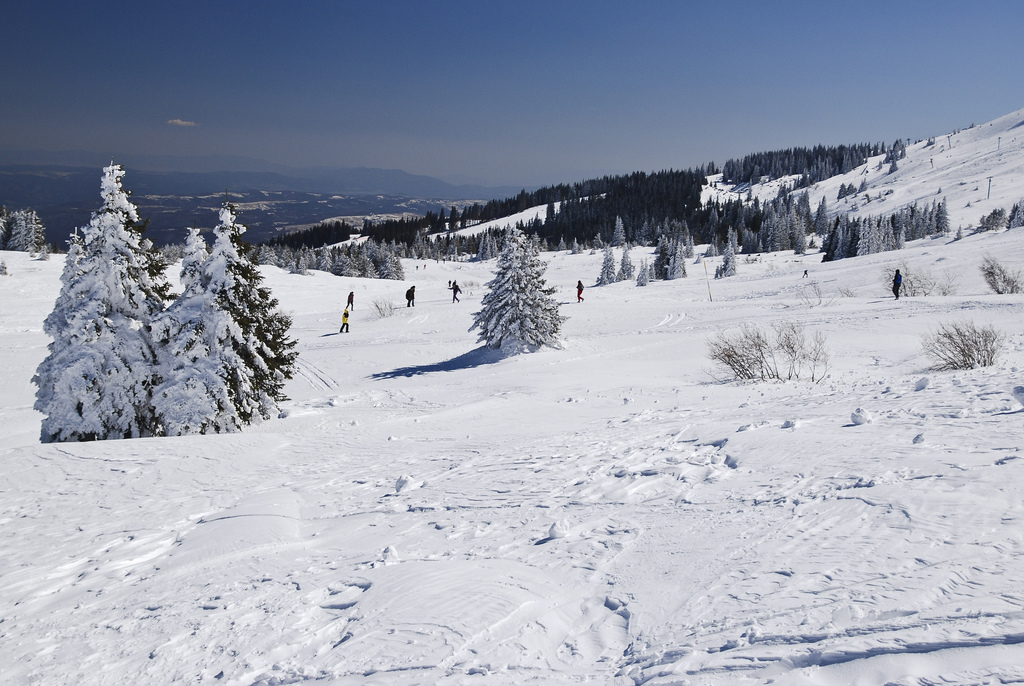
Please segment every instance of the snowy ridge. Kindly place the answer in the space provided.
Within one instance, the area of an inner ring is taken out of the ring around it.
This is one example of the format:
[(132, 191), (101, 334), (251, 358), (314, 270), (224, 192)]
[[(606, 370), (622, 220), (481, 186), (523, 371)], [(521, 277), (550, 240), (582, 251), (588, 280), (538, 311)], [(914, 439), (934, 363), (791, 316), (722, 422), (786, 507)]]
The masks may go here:
[[(986, 254), (1024, 272), (1024, 228), (913, 242), (900, 251), (821, 263), (819, 254), (774, 253), (738, 260), (736, 277), (707, 281), (699, 263), (686, 279), (593, 287), (603, 255), (543, 253), (564, 321), (560, 347), (512, 357), (481, 348), (469, 330), (496, 262), (403, 262), (406, 283), (260, 270), (292, 321), (301, 357), (278, 418), (234, 434), (41, 445), (31, 376), (50, 342), (41, 327), (57, 296), (63, 257), (35, 261), (25, 253), (1, 253), (10, 275), (0, 277), (0, 536), (0, 682), (7, 684), (145, 685), (440, 684), (856, 684), (1014, 683), (1024, 680), (1024, 404), (1024, 295), (994, 295), (977, 269)], [(792, 321), (828, 337), (832, 372), (821, 384), (728, 382), (706, 357), (707, 340), (719, 332)], [(943, 322), (965, 320), (995, 327), (1007, 337), (996, 366), (959, 372), (932, 372), (920, 338)], [(955, 295), (892, 300), (882, 271), (904, 260), (912, 267), (955, 278)], [(374, 300), (401, 302), (408, 286), (417, 285), (416, 305), (378, 319)], [(347, 292), (356, 292), (350, 334), (336, 334)], [(455, 278), (463, 288), (462, 303), (454, 303), (446, 285)], [(653, 248), (632, 248), (633, 260), (652, 259)], [(574, 285), (587, 285), (579, 304)]]
[[(916, 202), (920, 206), (945, 199), (952, 228), (977, 226), (981, 217), (998, 208), (1009, 210), (1024, 197), (1024, 108), (987, 123), (953, 132), (936, 134), (930, 143), (929, 135), (919, 142), (907, 145), (905, 158), (897, 162), (897, 171), (889, 174), (889, 163), (882, 164), (883, 156), (876, 156), (852, 171), (827, 179), (799, 192), (807, 192), (813, 208), (825, 196), (831, 214), (842, 212), (856, 216), (885, 215)], [(798, 177), (786, 177), (765, 183), (735, 187), (722, 186), (720, 174), (708, 178), (713, 183), (704, 192), (703, 201), (746, 198), (748, 192), (764, 201), (776, 197), (780, 185), (793, 183)], [(836, 201), (840, 185), (850, 185), (859, 188), (866, 181), (868, 191)]]

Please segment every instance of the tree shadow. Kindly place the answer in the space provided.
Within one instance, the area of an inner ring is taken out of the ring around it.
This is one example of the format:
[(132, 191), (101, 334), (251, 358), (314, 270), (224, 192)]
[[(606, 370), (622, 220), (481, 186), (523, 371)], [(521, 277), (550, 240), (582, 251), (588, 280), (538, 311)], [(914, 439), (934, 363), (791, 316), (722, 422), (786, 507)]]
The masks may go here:
[(499, 349), (494, 349), (484, 346), (475, 349), (451, 359), (436, 363), (397, 368), (393, 370), (374, 374), (370, 378), (375, 380), (392, 379), (402, 377), (410, 377), (424, 374), (440, 372), (448, 372), (474, 368), (484, 365), (496, 363), (507, 357), (507, 353)]

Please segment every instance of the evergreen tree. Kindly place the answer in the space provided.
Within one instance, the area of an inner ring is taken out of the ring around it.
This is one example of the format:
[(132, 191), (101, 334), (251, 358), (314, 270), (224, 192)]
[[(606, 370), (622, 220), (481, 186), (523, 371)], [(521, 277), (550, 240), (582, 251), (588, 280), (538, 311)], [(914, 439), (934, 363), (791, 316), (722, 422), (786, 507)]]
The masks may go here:
[[(1013, 206), (1008, 223), (1008, 228), (1012, 229), (1024, 226), (1024, 199)], [(945, 200), (939, 206), (945, 218), (946, 231), (948, 232), (948, 216), (945, 212)], [(938, 230), (939, 220), (936, 222)]]
[(612, 284), (616, 281), (616, 272), (614, 255), (611, 246), (605, 246), (604, 251), (603, 262), (601, 271), (596, 281), (597, 286)]
[(547, 286), (544, 277), (546, 266), (540, 258), (536, 247), (517, 229), (509, 229), (497, 265), (495, 277), (487, 284), (488, 290), (481, 302), (481, 310), (475, 314), (470, 331), (479, 330), (479, 340), (492, 348), (504, 348), (514, 351), (557, 343), (560, 327), (565, 318), (559, 314), (557, 302), (552, 296), (556, 289)]
[(729, 229), (727, 241), (723, 253), (723, 259), (719, 269), (721, 274), (716, 273), (716, 277), (721, 278), (736, 276), (736, 261), (737, 247), (736, 234), (734, 230)]
[(45, 230), (41, 221), (34, 210), (19, 210), (12, 213), (9, 220), (9, 237), (6, 244), (6, 250), (34, 253), (40, 251), (46, 244)]
[(631, 280), (634, 278), (634, 268), (630, 256), (630, 247), (628, 243), (623, 243), (623, 250), (619, 270), (616, 276), (616, 280), (620, 281)]
[(827, 206), (825, 197), (823, 195), (814, 216), (813, 225), (814, 234), (823, 239), (828, 234), (829, 222)]
[(686, 278), (687, 274), (685, 262), (685, 253), (681, 250), (679, 245), (675, 244), (672, 249), (665, 278), (669, 280), (673, 280), (681, 278)]
[(5, 206), (0, 206), (0, 250), (6, 250), (6, 247), (9, 235), (9, 215)]
[(236, 368), (245, 364), (232, 347), (230, 339), (242, 337), (237, 325), (219, 304), (215, 294), (209, 288), (207, 247), (196, 228), (192, 228), (187, 238), (180, 276), (184, 291), (168, 308), (155, 318), (152, 333), (157, 344), (161, 381), (152, 394), (153, 407), (165, 435), (175, 435), (236, 432), (243, 426), (229, 392), (227, 380)]
[(648, 285), (649, 275), (649, 266), (648, 262), (645, 258), (641, 263), (636, 278), (636, 287), (643, 287)]
[(101, 183), (102, 205), (78, 236), (72, 239), (61, 279), (62, 287), (53, 311), (44, 322), (44, 331), (53, 338), (47, 358), (38, 366), (33, 381), (38, 387), (35, 408), (44, 414), (41, 435), (42, 442), (99, 440), (148, 436), (159, 431), (150, 403), (150, 391), (156, 379), (155, 358), (150, 332), (151, 320), (163, 307), (161, 292), (167, 292), (166, 284), (155, 281), (149, 272), (153, 257), (143, 249), (137, 211), (120, 185), (124, 172), (118, 164), (105, 167)]
[(226, 203), (220, 211), (220, 222), (214, 230), (215, 239), (204, 267), (207, 295), (216, 306), (227, 313), (233, 324), (224, 331), (223, 344), (238, 357), (240, 364), (229, 370), (226, 379), (230, 399), (241, 422), (247, 424), (270, 418), (277, 410), (277, 402), (285, 399), (283, 388), (286, 379), (291, 378), (297, 353), (292, 350), (296, 342), (287, 337), (291, 319), (276, 309), (278, 302), (262, 283), (263, 278), (241, 237), (246, 227), (235, 222), (234, 208)]
[(611, 242), (611, 246), (616, 247), (624, 244), (626, 240), (626, 236), (623, 222), (621, 217), (616, 216), (615, 226)]

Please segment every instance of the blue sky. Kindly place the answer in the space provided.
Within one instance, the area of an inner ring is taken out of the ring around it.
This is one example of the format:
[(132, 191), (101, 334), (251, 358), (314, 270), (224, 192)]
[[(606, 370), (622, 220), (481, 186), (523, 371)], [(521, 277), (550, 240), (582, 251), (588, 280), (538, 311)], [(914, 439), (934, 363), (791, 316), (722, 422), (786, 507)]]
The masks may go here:
[(1024, 2), (568, 2), (259, 2), (52, 2), (45, 0), (5, 7), (0, 52), (0, 149), (88, 150), (105, 154), (238, 155), (294, 166), (362, 166), (396, 168), (455, 181), (529, 186), (572, 181), (607, 173), (690, 167), (752, 152), (792, 146), (919, 138), (982, 122), (1024, 107), (1024, 49), (1020, 39)]

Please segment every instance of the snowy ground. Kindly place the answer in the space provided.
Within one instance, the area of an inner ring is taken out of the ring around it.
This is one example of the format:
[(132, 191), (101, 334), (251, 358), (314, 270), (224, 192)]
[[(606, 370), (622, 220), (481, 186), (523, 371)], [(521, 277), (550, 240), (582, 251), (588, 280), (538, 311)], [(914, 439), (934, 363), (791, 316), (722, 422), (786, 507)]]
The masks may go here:
[[(494, 263), (405, 263), (406, 283), (345, 279), (316, 272), (304, 277), (265, 267), (268, 283), (294, 318), (301, 358), (281, 418), (233, 435), (40, 446), (31, 375), (47, 346), (40, 326), (57, 293), (61, 262), (3, 252), (11, 276), (0, 277), (0, 682), (13, 685), (268, 684), (868, 684), (1003, 683), (1024, 680), (1024, 410), (1009, 391), (1024, 382), (1024, 297), (988, 293), (976, 266), (987, 253), (1024, 270), (1024, 229), (963, 239), (918, 241), (906, 250), (820, 265), (819, 256), (784, 253), (740, 265), (738, 277), (708, 284), (698, 264), (684, 281), (590, 287), (576, 304), (574, 282), (594, 283), (602, 255), (546, 255), (566, 316), (564, 348), (506, 358), (482, 350), (467, 331)], [(820, 384), (721, 382), (705, 354), (708, 337), (747, 322), (764, 325), (791, 320), (826, 334), (834, 357), (831, 376)], [(931, 372), (919, 338), (941, 323), (964, 317), (1007, 333), (1006, 352), (996, 367), (966, 372)], [(899, 260), (959, 279), (957, 296), (891, 299), (880, 272)], [(401, 303), (408, 285), (417, 285), (417, 304), (382, 320), (372, 313), (375, 298)], [(357, 294), (350, 334), (337, 335), (341, 305), (350, 289)], [(463, 302), (453, 305), (445, 285), (455, 277), (464, 290)], [(854, 426), (850, 414), (862, 407), (873, 422)]]

